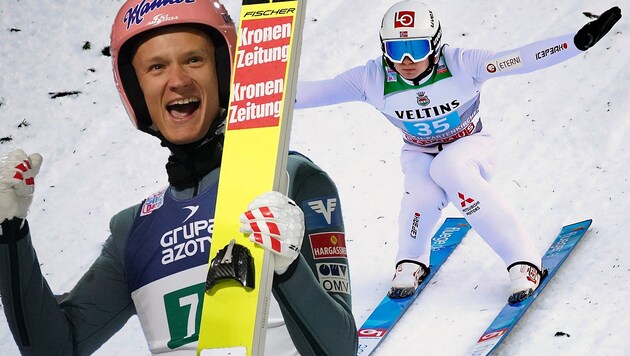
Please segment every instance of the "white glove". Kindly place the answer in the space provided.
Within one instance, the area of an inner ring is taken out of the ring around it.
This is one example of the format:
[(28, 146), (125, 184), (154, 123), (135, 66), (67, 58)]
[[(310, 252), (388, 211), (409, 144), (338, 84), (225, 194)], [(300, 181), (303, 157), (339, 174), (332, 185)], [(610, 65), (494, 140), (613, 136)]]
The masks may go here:
[(299, 255), (305, 229), (304, 220), (304, 215), (301, 209), (297, 207), (294, 201), (279, 192), (272, 191), (263, 194), (254, 199), (248, 206), (249, 211), (241, 215), (241, 232), (248, 234), (251, 241), (273, 252), (275, 265), (273, 270), (278, 274), (282, 274), (287, 271), (288, 267)]
[(21, 219), (25, 219), (29, 208), (33, 199), (33, 194), (35, 187), (35, 182), (34, 178), (39, 171), (42, 161), (42, 155), (35, 153), (29, 156), (21, 149), (19, 149), (0, 155), (0, 222), (16, 217)]

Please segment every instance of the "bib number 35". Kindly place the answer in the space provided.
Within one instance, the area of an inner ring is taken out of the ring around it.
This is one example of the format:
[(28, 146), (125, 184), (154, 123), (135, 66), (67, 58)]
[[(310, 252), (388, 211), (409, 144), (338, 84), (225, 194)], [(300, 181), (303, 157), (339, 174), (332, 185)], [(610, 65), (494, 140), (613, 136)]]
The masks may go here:
[(459, 116), (454, 112), (446, 116), (432, 120), (426, 120), (418, 122), (402, 122), (404, 123), (406, 131), (415, 136), (424, 137), (438, 135), (448, 131), (455, 127), (459, 124)]

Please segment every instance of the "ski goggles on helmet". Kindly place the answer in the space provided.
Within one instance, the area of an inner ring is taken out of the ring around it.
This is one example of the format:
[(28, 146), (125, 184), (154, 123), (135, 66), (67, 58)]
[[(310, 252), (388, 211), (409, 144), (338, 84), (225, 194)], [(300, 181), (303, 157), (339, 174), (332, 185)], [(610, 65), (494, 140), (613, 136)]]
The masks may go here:
[(385, 40), (383, 41), (384, 47), (384, 55), (391, 61), (395, 63), (402, 63), (405, 57), (409, 57), (414, 62), (418, 62), (424, 60), (429, 57), (432, 52), (432, 48), (430, 39), (424, 38), (415, 38), (413, 39), (403, 39)]

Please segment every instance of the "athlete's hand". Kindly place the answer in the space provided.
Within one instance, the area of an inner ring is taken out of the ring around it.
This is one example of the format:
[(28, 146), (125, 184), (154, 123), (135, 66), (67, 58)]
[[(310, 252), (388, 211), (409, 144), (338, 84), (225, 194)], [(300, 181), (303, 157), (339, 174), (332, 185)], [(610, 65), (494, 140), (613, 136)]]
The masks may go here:
[(29, 156), (21, 149), (19, 149), (0, 155), (0, 222), (16, 218), (25, 219), (29, 208), (32, 202), (35, 186), (35, 182), (34, 178), (39, 171), (42, 161), (42, 155), (35, 153)]
[(583, 51), (585, 51), (590, 48), (596, 43), (605, 35), (606, 35), (618, 20), (622, 17), (620, 8), (615, 6), (602, 13), (597, 19), (588, 23), (578, 31), (574, 38), (574, 42), (577, 48)]
[(275, 265), (274, 269), (277, 274), (285, 273), (289, 266), (299, 255), (305, 228), (303, 211), (289, 198), (278, 192), (272, 191), (259, 196), (248, 205), (248, 210), (240, 217), (241, 225), (240, 231), (249, 235), (249, 240), (273, 252)]

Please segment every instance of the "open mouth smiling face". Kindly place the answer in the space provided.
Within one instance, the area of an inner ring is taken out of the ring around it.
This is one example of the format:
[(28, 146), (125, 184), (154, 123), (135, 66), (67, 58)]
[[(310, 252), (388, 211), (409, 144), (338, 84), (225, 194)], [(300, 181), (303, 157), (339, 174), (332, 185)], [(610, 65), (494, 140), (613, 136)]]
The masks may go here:
[(195, 142), (205, 137), (214, 120), (219, 116), (220, 110), (217, 76), (213, 42), (206, 33), (196, 28), (182, 25), (157, 29), (147, 38), (138, 45), (132, 61), (153, 124), (168, 141), (175, 144), (185, 144)]
[(183, 120), (188, 118), (196, 112), (199, 108), (201, 102), (199, 98), (195, 97), (190, 98), (182, 99), (172, 101), (166, 104), (166, 108), (167, 112), (175, 119)]

